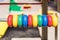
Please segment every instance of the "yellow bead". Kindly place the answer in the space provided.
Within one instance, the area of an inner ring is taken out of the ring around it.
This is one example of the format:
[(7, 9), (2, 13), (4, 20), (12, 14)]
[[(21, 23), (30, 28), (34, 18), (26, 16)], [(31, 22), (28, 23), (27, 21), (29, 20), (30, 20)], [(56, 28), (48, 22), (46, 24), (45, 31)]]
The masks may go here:
[(7, 30), (8, 26), (7, 22), (0, 22), (0, 38), (2, 38)]
[(18, 16), (17, 15), (13, 15), (13, 27), (15, 27), (16, 29), (18, 22)]
[(38, 24), (37, 15), (33, 15), (33, 27), (37, 27)]
[(56, 15), (52, 15), (52, 23), (54, 24), (52, 24), (55, 28), (58, 24), (58, 19)]
[(56, 13), (52, 10), (51, 10), (47, 12), (49, 13), (47, 14), (51, 14), (52, 15)]
[(1, 39), (3, 36), (0, 36)]

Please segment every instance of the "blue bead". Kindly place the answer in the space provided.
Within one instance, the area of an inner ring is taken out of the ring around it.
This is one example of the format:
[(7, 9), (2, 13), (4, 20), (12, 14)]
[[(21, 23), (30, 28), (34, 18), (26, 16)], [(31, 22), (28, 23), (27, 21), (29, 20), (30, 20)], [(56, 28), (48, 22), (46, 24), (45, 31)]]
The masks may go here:
[(44, 15), (42, 16), (43, 22), (42, 26), (43, 25), (45, 27), (46, 27), (48, 23), (48, 19), (46, 15)]
[(23, 21), (22, 20), (23, 27), (27, 27), (28, 23), (28, 16), (27, 15), (23, 15), (22, 19)]

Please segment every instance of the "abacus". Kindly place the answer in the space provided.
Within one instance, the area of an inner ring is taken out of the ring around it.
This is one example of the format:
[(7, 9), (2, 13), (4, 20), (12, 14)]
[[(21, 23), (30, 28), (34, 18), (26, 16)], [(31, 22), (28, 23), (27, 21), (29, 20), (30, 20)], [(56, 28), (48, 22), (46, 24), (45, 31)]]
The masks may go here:
[(14, 27), (20, 26), (18, 27), (23, 26), (25, 27), (30, 26), (31, 28), (31, 26), (35, 27), (40, 26), (45, 26), (43, 27), (50, 26), (48, 27), (54, 26), (55, 28), (58, 24), (58, 20), (56, 15), (34, 15), (36, 14), (32, 15), (26, 15), (22, 14), (24, 15), (21, 14), (19, 15), (9, 15), (7, 19), (5, 17), (5, 20), (4, 19), (0, 19), (1, 21), (7, 21), (8, 26), (11, 27), (13, 26)]
[[(47, 0), (43, 0), (42, 3), (17, 3), (18, 5), (22, 5), (22, 4), (34, 4), (35, 5), (35, 4), (42, 4), (42, 8), (43, 10), (42, 11), (43, 11), (43, 15), (36, 15), (35, 13), (34, 15), (25, 15), (25, 14), (18, 14), (18, 15), (8, 15), (8, 18), (0, 18), (1, 23), (0, 24), (1, 26), (5, 26), (6, 27), (6, 29), (5, 28), (3, 32), (1, 32), (1, 36), (0, 37), (2, 37), (5, 34), (5, 32), (8, 27), (12, 27), (13, 26), (14, 28), (17, 28), (17, 25), (18, 27), (22, 27), (23, 26), (24, 28), (33, 26), (33, 27), (38, 27), (39, 26), (39, 27), (42, 26), (41, 28), (44, 29), (43, 31), (46, 31), (42, 33), (43, 35), (42, 35), (42, 40), (44, 39), (47, 39), (47, 26), (51, 27), (51, 26), (57, 27), (58, 24), (58, 17), (56, 15), (51, 15), (49, 14), (47, 15), (47, 6), (48, 6)], [(4, 3), (2, 4), (1, 2), (0, 5), (9, 5), (10, 3)], [(15, 4), (15, 3), (11, 3), (11, 4)], [(4, 22), (2, 23), (2, 21)], [(44, 33), (45, 33), (45, 36)], [(45, 5), (47, 5), (45, 6)], [(2, 25), (2, 24), (4, 24)], [(5, 25), (6, 25), (6, 26)], [(46, 36), (46, 37), (45, 37)]]

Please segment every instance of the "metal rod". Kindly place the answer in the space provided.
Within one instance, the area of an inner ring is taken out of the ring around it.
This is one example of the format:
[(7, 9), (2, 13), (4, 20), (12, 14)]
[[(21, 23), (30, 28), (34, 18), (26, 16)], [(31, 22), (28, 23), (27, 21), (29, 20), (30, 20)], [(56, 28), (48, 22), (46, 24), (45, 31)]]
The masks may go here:
[(35, 5), (44, 4), (41, 2), (39, 3), (0, 3), (0, 5), (8, 5), (12, 4), (12, 5), (16, 4), (20, 5), (27, 4)]

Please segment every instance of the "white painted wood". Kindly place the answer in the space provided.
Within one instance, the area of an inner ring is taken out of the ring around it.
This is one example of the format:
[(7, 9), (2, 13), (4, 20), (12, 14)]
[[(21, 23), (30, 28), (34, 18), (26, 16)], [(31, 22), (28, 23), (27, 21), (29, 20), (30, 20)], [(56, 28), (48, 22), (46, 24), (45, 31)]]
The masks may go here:
[(9, 3), (11, 1), (7, 0), (0, 0), (0, 3)]
[(10, 40), (41, 40), (41, 38), (13, 38)]
[(9, 13), (9, 5), (0, 5), (0, 18), (6, 18)]
[(42, 27), (38, 27), (40, 36), (42, 37)]
[(31, 0), (24, 0), (26, 1), (20, 0), (15, 0), (15, 2), (20, 3), (39, 3), (37, 1)]
[(47, 33), (48, 36), (48, 40), (55, 40), (55, 28), (53, 27), (48, 27), (48, 32), (47, 30), (48, 34)]
[(57, 40), (60, 40), (60, 14), (58, 12), (58, 27), (57, 32), (58, 32), (57, 36)]
[[(17, 3), (39, 3), (37, 1), (31, 0), (13, 0)], [(10, 0), (0, 0), (0, 3), (10, 3)]]

